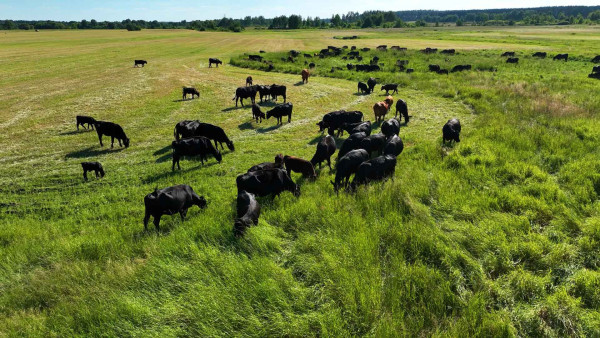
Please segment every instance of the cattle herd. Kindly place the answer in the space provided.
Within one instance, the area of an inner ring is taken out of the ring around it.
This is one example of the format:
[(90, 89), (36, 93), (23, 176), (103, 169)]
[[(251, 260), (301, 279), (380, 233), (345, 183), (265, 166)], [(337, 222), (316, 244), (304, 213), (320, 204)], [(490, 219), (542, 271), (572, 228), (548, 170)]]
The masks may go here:
[[(403, 152), (404, 145), (400, 135), (400, 119), (404, 116), (404, 125), (408, 125), (409, 119), (407, 102), (401, 99), (396, 101), (394, 118), (384, 119), (394, 103), (394, 98), (388, 94), (398, 93), (398, 84), (383, 84), (380, 91), (385, 91), (386, 99), (373, 105), (375, 124), (380, 123), (380, 133), (372, 134), (373, 123), (366, 121), (362, 112), (341, 110), (326, 113), (317, 124), (320, 132), (327, 132), (316, 145), (315, 153), (310, 161), (294, 156), (277, 154), (272, 162), (259, 163), (249, 168), (247, 172), (237, 176), (237, 217), (234, 221), (233, 232), (236, 236), (242, 236), (247, 228), (258, 223), (261, 209), (257, 197), (270, 196), (274, 198), (286, 190), (300, 197), (300, 187), (292, 179), (292, 173), (298, 173), (310, 180), (317, 178), (316, 165), (320, 170), (324, 161), (331, 171), (335, 171), (335, 179), (330, 181), (335, 192), (344, 189), (351, 192), (370, 182), (393, 179), (398, 156)], [(224, 159), (219, 147), (224, 150), (223, 143), (232, 152), (236, 148), (223, 129), (218, 126), (196, 120), (184, 120), (175, 125), (172, 144), (172, 170), (180, 169), (180, 160), (185, 157), (199, 157), (203, 166), (209, 154), (219, 163)], [(250, 99), (252, 104), (252, 119), (259, 123), (264, 119), (275, 118), (281, 125), (284, 117), (291, 124), (293, 104), (287, 101), (286, 85), (254, 85), (252, 77), (246, 77), (246, 86), (237, 88), (233, 100), (242, 104), (244, 99)], [(158, 231), (161, 216), (179, 213), (183, 221), (189, 208), (195, 205), (202, 209), (208, 205), (206, 199), (198, 194), (188, 185), (178, 185), (154, 191), (144, 197), (145, 215), (143, 222), (145, 230), (151, 215), (154, 219), (154, 225)], [(88, 116), (76, 116), (76, 127), (95, 130), (102, 147), (102, 136), (111, 136), (111, 149), (116, 138), (121, 147), (130, 147), (130, 141), (121, 126), (112, 122), (100, 121)], [(442, 128), (443, 142), (460, 142), (461, 125), (459, 120), (452, 118)], [(84, 180), (88, 180), (87, 173), (93, 171), (97, 177), (105, 177), (104, 167), (98, 162), (82, 162)], [(282, 97), (284, 103), (275, 106), (265, 114), (255, 101), (258, 94), (261, 102)], [(358, 92), (365, 94), (373, 93), (378, 79), (370, 77), (366, 82), (358, 82)], [(317, 54), (321, 57), (342, 54), (342, 49), (330, 46)], [(199, 91), (191, 87), (183, 87), (183, 100), (189, 96), (200, 97)], [(506, 52), (501, 55), (510, 63), (519, 63), (514, 52)], [(429, 65), (429, 71), (445, 74), (449, 72), (436, 65)], [(472, 65), (456, 65), (450, 72), (470, 70)], [(337, 150), (335, 137), (341, 137), (345, 132), (349, 135)], [(589, 78), (600, 78), (600, 66), (595, 66)], [(311, 72), (304, 68), (301, 75), (303, 83), (307, 83)], [(353, 46), (347, 57), (359, 58), (359, 51)], [(147, 65), (146, 60), (134, 60), (134, 68)], [(552, 59), (568, 61), (568, 54), (558, 54)], [(223, 64), (219, 59), (209, 58), (209, 66)], [(264, 62), (260, 55), (250, 55), (248, 59)], [(438, 49), (428, 48), (421, 51), (427, 54), (436, 53)], [(548, 55), (544, 52), (536, 52), (533, 57), (544, 58)], [(338, 151), (334, 168), (331, 164), (331, 157)], [(369, 67), (376, 66), (378, 61), (376, 57), (370, 61)], [(301, 54), (297, 51), (290, 51), (290, 59)], [(361, 70), (359, 65), (349, 65), (347, 69)], [(397, 65), (404, 67), (408, 60), (398, 60)], [(452, 49), (440, 52), (444, 54), (456, 54)], [(387, 46), (378, 46), (378, 51), (387, 51)], [(596, 56), (591, 62), (600, 62), (600, 56)], [(393, 46), (391, 50), (403, 50), (397, 46)]]

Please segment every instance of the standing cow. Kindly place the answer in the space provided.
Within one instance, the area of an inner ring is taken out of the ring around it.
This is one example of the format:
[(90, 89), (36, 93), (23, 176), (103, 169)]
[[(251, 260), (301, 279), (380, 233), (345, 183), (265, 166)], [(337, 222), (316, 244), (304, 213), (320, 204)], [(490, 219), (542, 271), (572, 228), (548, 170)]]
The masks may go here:
[(216, 58), (209, 58), (209, 68), (211, 68), (213, 63), (214, 64), (215, 64), (218, 69), (218, 67), (219, 64), (222, 64), (222, 61)]
[(302, 82), (305, 83), (309, 82), (308, 81), (308, 77), (309, 79), (310, 74), (308, 70), (309, 69), (303, 69), (301, 74), (302, 78)]
[(207, 203), (205, 198), (197, 195), (189, 185), (178, 185), (154, 191), (144, 197), (145, 210), (145, 216), (143, 221), (145, 230), (147, 230), (147, 226), (150, 216), (153, 216), (155, 228), (158, 232), (159, 228), (160, 219), (162, 215), (171, 215), (179, 213), (183, 222), (189, 208), (195, 205), (202, 209), (206, 207)]

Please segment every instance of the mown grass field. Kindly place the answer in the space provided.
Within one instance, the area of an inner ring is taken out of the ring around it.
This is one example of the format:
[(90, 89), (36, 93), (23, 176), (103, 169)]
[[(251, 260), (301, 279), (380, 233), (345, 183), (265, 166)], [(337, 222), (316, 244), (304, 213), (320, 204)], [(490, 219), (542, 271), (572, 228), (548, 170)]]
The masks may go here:
[[(591, 57), (600, 53), (600, 27), (441, 28), (437, 29), (217, 33), (185, 31), (78, 31), (0, 32), (0, 335), (13, 336), (513, 336), (600, 336), (600, 118), (599, 80), (588, 79)], [(232, 231), (236, 196), (235, 177), (256, 163), (272, 160), (277, 152), (310, 159), (321, 136), (315, 124), (327, 112), (340, 109), (361, 110), (373, 121), (371, 107), (382, 95), (356, 95), (356, 81), (369, 75), (328, 70), (342, 61), (322, 60), (308, 84), (299, 85), (301, 64), (277, 64), (274, 73), (240, 68), (227, 64), (244, 53), (320, 50), (328, 45), (374, 47), (380, 44), (420, 47), (456, 48), (460, 54), (451, 59), (408, 52), (415, 74), (376, 74), (384, 80), (402, 84), (398, 97), (407, 100), (412, 121), (399, 132), (407, 147), (399, 158), (394, 180), (370, 185), (354, 194), (333, 194), (329, 169), (324, 167), (315, 183), (292, 175), (303, 191), (299, 199), (286, 192), (275, 200), (263, 199), (259, 225), (249, 229), (244, 238), (235, 238)], [(170, 146), (174, 124), (183, 119), (197, 119), (222, 126), (236, 145), (236, 152), (224, 151), (223, 163), (182, 160), (182, 171), (171, 172)], [(294, 107), (292, 122), (276, 128), (274, 120), (253, 123), (249, 106), (235, 109), (231, 97), (249, 74), (260, 84), (285, 84)], [(143, 197), (154, 188), (187, 183), (208, 200), (208, 209), (191, 209), (185, 222), (174, 216), (163, 217), (161, 232), (143, 231)], [(75, 131), (75, 117), (78, 113), (121, 124), (132, 141), (128, 149), (100, 147), (95, 131)], [(497, 72), (475, 71), (442, 76), (424, 71), (433, 62), (448, 64), (467, 63), (496, 66)], [(441, 147), (441, 127), (451, 116), (462, 119), (462, 142), (452, 147)], [(101, 161), (108, 176), (83, 182), (80, 161)], [(527, 57), (535, 51), (569, 52), (573, 60), (566, 63)], [(201, 91), (200, 99), (181, 102), (181, 86), (194, 86)], [(514, 49), (522, 59), (519, 65), (505, 65), (499, 53)], [(226, 65), (207, 69), (207, 57), (220, 57)], [(360, 35), (358, 41), (333, 40), (340, 35)], [(132, 68), (134, 59), (148, 59), (146, 68)]]

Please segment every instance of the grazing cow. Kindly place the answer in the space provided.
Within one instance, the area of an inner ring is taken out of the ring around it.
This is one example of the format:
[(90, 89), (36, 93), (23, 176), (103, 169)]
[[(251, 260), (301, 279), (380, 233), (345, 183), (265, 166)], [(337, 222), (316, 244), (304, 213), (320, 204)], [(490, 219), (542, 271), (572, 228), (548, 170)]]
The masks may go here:
[(272, 195), (273, 199), (284, 191), (288, 191), (292, 193), (297, 197), (300, 195), (300, 190), (299, 186), (295, 184), (285, 170), (281, 169), (270, 169), (266, 170), (261, 170), (238, 175), (236, 179), (238, 194), (243, 191), (249, 192), (261, 197)]
[(385, 116), (389, 110), (389, 106), (386, 102), (382, 101), (377, 103), (373, 106), (373, 110), (376, 122), (385, 118)]
[(386, 143), (386, 136), (380, 133), (378, 134), (374, 134), (366, 137), (361, 140), (359, 148), (366, 150), (371, 156), (373, 152), (377, 152), (380, 156), (383, 152), (383, 149)]
[(318, 163), (321, 170), (321, 163), (326, 160), (329, 167), (332, 171), (331, 164), (331, 156), (335, 153), (336, 149), (336, 145), (335, 140), (332, 135), (325, 135), (320, 141), (317, 145), (316, 151), (310, 162), (313, 166), (313, 169)]
[(214, 147), (209, 139), (205, 137), (195, 137), (172, 142), (173, 153), (172, 168), (173, 172), (176, 163), (180, 171), (180, 159), (184, 156), (199, 156), (203, 165), (209, 153), (220, 163), (222, 160), (222, 154)]
[(362, 149), (361, 144), (362, 140), (367, 137), (366, 133), (362, 132), (358, 133), (356, 133), (349, 136), (342, 144), (338, 153), (338, 159), (342, 157), (348, 153), (349, 152), (356, 149)]
[(355, 111), (347, 112), (343, 110), (328, 113), (323, 116), (322, 120), (316, 124), (320, 127), (320, 131), (329, 128), (330, 135), (334, 136), (332, 131), (339, 129), (344, 123), (355, 123), (363, 121), (363, 113), (359, 111)]
[(519, 58), (513, 57), (509, 57), (506, 61), (507, 63), (511, 63), (516, 64), (519, 62)]
[(361, 163), (356, 172), (356, 174), (350, 186), (350, 190), (355, 190), (357, 186), (369, 183), (371, 181), (382, 180), (388, 177), (393, 177), (397, 161), (396, 156), (392, 155), (384, 155)]
[(340, 187), (346, 187), (351, 175), (356, 172), (359, 166), (365, 161), (369, 160), (369, 155), (367, 151), (363, 149), (356, 149), (349, 152), (340, 158), (336, 165), (336, 172), (335, 181), (330, 181), (334, 187), (334, 191), (337, 193)]
[(186, 96), (192, 94), (192, 100), (196, 95), (199, 99), (199, 91), (192, 87), (183, 87), (182, 90), (182, 100), (184, 100), (188, 97)]
[(308, 81), (308, 79), (310, 75), (309, 71), (307, 69), (303, 69), (301, 73), (302, 78), (302, 82), (305, 83), (309, 82)]
[(369, 93), (369, 89), (367, 85), (367, 84), (364, 83), (359, 81), (358, 84), (358, 92), (363, 93), (361, 94)]
[(233, 232), (237, 238), (244, 235), (246, 228), (258, 224), (258, 220), (260, 216), (260, 206), (256, 199), (254, 194), (243, 191), (238, 193), (236, 204), (237, 217), (234, 222)]
[(174, 136), (175, 140), (179, 140), (181, 138), (186, 138), (193, 137), (195, 132), (198, 127), (200, 122), (197, 120), (185, 120), (177, 123), (174, 129)]
[(278, 96), (283, 96), (284, 102), (286, 102), (286, 86), (282, 85), (280, 85), (272, 84), (270, 87), (271, 96), (276, 102)]
[(381, 125), (381, 131), (386, 137), (390, 137), (393, 135), (398, 135), (400, 130), (400, 125), (399, 121), (394, 118), (388, 120), (383, 122)]
[(193, 137), (205, 137), (215, 142), (215, 148), (219, 149), (217, 144), (218, 142), (223, 150), (223, 143), (225, 143), (230, 151), (234, 151), (235, 150), (233, 142), (228, 138), (226, 134), (222, 128), (208, 123), (203, 123), (196, 121), (198, 124), (193, 134)]
[(348, 70), (352, 70), (354, 67), (354, 65), (349, 63), (349, 64), (346, 65), (346, 66)]
[(261, 86), (257, 86), (257, 90), (259, 94), (260, 98), (260, 102), (263, 102), (263, 98), (266, 97), (265, 100), (270, 100), (271, 98), (271, 86), (259, 85)]
[(290, 50), (289, 53), (292, 57), (298, 57), (301, 53), (298, 51), (294, 50)]
[(403, 67), (409, 64), (409, 60), (397, 60), (395, 64), (398, 67), (405, 68)]
[(402, 139), (397, 135), (393, 135), (387, 139), (383, 152), (384, 155), (392, 155), (397, 156), (401, 154), (403, 150), (404, 146)]
[(147, 224), (151, 215), (154, 219), (154, 224), (157, 231), (159, 230), (160, 219), (162, 215), (171, 215), (179, 213), (183, 222), (189, 208), (195, 205), (202, 209), (206, 207), (207, 203), (205, 198), (196, 194), (192, 188), (188, 185), (176, 185), (155, 191), (145, 196), (144, 201), (145, 206), (144, 229), (147, 230)]
[(377, 81), (376, 79), (371, 77), (371, 78), (368, 79), (367, 83), (369, 90), (370, 94), (371, 93), (373, 92), (375, 87), (377, 83)]
[(401, 115), (404, 116), (405, 124), (407, 124), (409, 122), (409, 118), (407, 104), (404, 100), (400, 99), (399, 99), (396, 104), (396, 108), (395, 117), (398, 117), (399, 114), (403, 114)]
[(259, 50), (259, 53), (267, 53), (263, 50)]
[(363, 132), (368, 135), (367, 136), (371, 134), (371, 124), (370, 120), (365, 122), (351, 123), (345, 123), (341, 125), (338, 129), (338, 137), (343, 135), (343, 132), (346, 131), (350, 135), (361, 132)]
[(271, 117), (275, 117), (277, 120), (277, 124), (283, 124), (282, 119), (285, 116), (289, 117), (288, 118), (288, 123), (291, 123), (291, 119), (293, 107), (293, 104), (290, 102), (279, 105), (275, 106), (275, 107), (267, 112), (266, 115), (267, 120)]
[(505, 52), (500, 56), (503, 57), (513, 57), (515, 56), (515, 52), (513, 51), (507, 51), (509, 52)]
[(249, 75), (246, 79), (246, 86), (252, 86), (253, 84), (253, 78), (250, 76)]
[(147, 61), (143, 60), (134, 60), (134, 67), (139, 67), (141, 65), (143, 67), (144, 67), (146, 63), (147, 65)]
[(361, 51), (366, 52), (370, 51), (370, 48), (364, 47), (366, 48), (362, 48)]
[(121, 126), (117, 124), (110, 122), (96, 121), (95, 126), (98, 135), (100, 146), (103, 146), (102, 139), (102, 135), (111, 136), (111, 147), (113, 149), (115, 137), (118, 141), (120, 146), (124, 146), (125, 148), (129, 147), (130, 141), (127, 137)]
[(352, 56), (356, 57), (360, 55), (360, 52), (358, 51), (352, 50), (354, 51), (348, 52), (348, 56)]
[(267, 119), (266, 118), (265, 114), (261, 111), (260, 107), (256, 104), (252, 104), (252, 111), (253, 119), (255, 119), (257, 123), (261, 123), (263, 119)]
[(249, 54), (248, 59), (252, 61), (262, 62), (263, 58), (262, 56), (258, 55), (250, 55)]
[(412, 68), (407, 68), (406, 71), (407, 74), (413, 73), (414, 71), (414, 69)]
[(398, 84), (386, 84), (381, 87), (381, 90), (385, 90), (386, 91), (386, 95), (389, 95), (389, 91), (391, 90), (393, 95), (393, 93), (398, 93)]
[(455, 49), (446, 49), (441, 51), (441, 54), (445, 54), (454, 55), (456, 53)]
[(443, 75), (448, 75), (449, 73), (450, 72), (446, 69), (439, 69), (441, 70), (437, 71), (438, 74)]
[(420, 51), (426, 54), (428, 54), (437, 53), (438, 49), (436, 48), (430, 48), (428, 47)]
[(443, 134), (443, 142), (450, 141), (460, 142), (460, 138), (461, 126), (460, 121), (457, 119), (450, 119), (452, 120), (448, 120), (446, 124), (444, 125), (442, 130)]
[(275, 157), (275, 162), (264, 162), (259, 164), (252, 167), (247, 171), (248, 173), (258, 171), (260, 170), (277, 169), (277, 168), (282, 169), (284, 168), (284, 158), (282, 154), (277, 154)]
[(552, 58), (554, 59), (552, 60), (562, 60), (567, 61), (568, 59), (568, 54), (558, 54)]
[(292, 56), (288, 56), (287, 61), (293, 63), (295, 62), (295, 60)]
[(600, 72), (596, 72), (598, 73), (592, 73), (588, 75), (589, 78), (600, 79)]
[(381, 45), (376, 48), (379, 51), (387, 51), (387, 45)]
[(598, 55), (594, 57), (591, 61), (593, 63), (600, 63), (600, 55)]
[(218, 67), (219, 64), (222, 64), (222, 61), (216, 58), (209, 58), (209, 68), (211, 68), (213, 63), (214, 64), (215, 64), (218, 69)]
[(472, 69), (472, 65), (457, 65), (452, 68), (451, 72), (459, 72), (467, 70), (471, 70)]
[(90, 171), (94, 171), (95, 173), (96, 178), (105, 176), (105, 173), (102, 165), (98, 162), (83, 162), (81, 163), (83, 170), (83, 174), (84, 180), (88, 181), (87, 172)]
[(547, 57), (547, 53), (545, 52), (535, 52), (532, 56), (534, 57), (545, 58)]
[(287, 173), (291, 178), (291, 173), (294, 172), (301, 173), (305, 177), (313, 179), (317, 177), (312, 163), (306, 160), (297, 157), (285, 155), (284, 157), (284, 161)]
[(236, 107), (238, 107), (238, 98), (243, 108), (244, 107), (243, 100), (243, 99), (250, 98), (253, 105), (255, 103), (256, 93), (257, 95), (257, 90), (256, 86), (251, 86), (249, 87), (240, 87), (236, 89), (235, 95), (233, 99), (231, 99), (236, 101)]
[(429, 65), (429, 71), (435, 72), (439, 72), (441, 68), (440, 67), (439, 65)]
[(316, 67), (316, 64), (313, 62), (312, 61), (309, 65), (309, 69), (310, 68), (312, 69)]
[[(79, 129), (80, 124), (83, 128), (87, 129), (91, 128), (92, 130), (94, 129), (94, 125), (97, 121), (93, 118), (88, 116), (77, 115), (79, 116), (76, 116), (76, 126), (78, 131)], [(85, 126), (87, 123), (87, 127)]]
[(594, 66), (592, 72), (592, 73), (596, 73), (600, 72), (600, 66)]
[(306, 54), (305, 52), (304, 57), (307, 58), (312, 58), (312, 55), (310, 54)]

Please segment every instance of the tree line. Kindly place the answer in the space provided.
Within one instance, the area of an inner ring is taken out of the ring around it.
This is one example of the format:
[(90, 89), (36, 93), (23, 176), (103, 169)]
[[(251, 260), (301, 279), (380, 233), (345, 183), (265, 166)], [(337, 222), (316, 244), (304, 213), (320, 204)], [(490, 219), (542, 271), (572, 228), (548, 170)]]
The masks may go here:
[(213, 20), (202, 20), (171, 22), (148, 21), (142, 20), (104, 21), (88, 20), (74, 21), (49, 21), (5, 20), (0, 23), (0, 29), (4, 30), (57, 29), (126, 29), (132, 31), (144, 29), (192, 29), (202, 31), (230, 31), (239, 32), (248, 27), (252, 27), (268, 29), (347, 28), (372, 28), (381, 27), (385, 28), (416, 27), (434, 24), (454, 23), (459, 26), (464, 25), (545, 25), (582, 24), (595, 24), (600, 23), (600, 6), (562, 6), (519, 9), (460, 10), (448, 11), (423, 10), (405, 11), (368, 11), (363, 13), (351, 12), (342, 15), (336, 14), (330, 18), (310, 17), (304, 18), (300, 15), (280, 16), (269, 19), (262, 16), (255, 17), (247, 16), (242, 19), (225, 18)]

